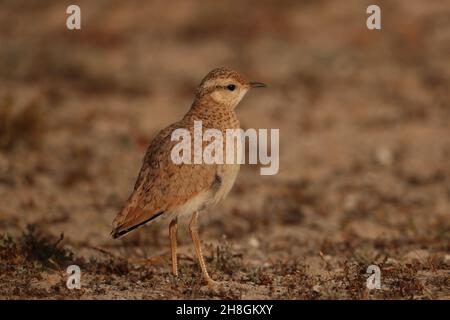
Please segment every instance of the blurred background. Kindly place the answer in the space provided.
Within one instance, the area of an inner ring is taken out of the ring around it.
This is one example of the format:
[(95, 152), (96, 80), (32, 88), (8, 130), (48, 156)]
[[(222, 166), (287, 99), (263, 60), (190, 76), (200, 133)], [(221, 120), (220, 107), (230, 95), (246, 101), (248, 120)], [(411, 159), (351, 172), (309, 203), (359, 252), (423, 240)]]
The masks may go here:
[[(450, 2), (445, 0), (383, 1), (184, 1), (46, 1), (0, 0), (0, 298), (232, 298), (317, 299), (450, 298)], [(280, 174), (261, 177), (258, 166), (244, 166), (230, 195), (224, 202), (200, 215), (201, 235), (212, 277), (229, 283), (220, 293), (203, 288), (191, 243), (183, 225), (179, 230), (181, 279), (173, 279), (170, 272), (168, 226), (153, 223), (123, 239), (113, 241), (109, 235), (112, 220), (132, 190), (147, 145), (159, 130), (181, 118), (191, 105), (196, 87), (209, 70), (221, 66), (231, 67), (250, 79), (265, 82), (270, 88), (249, 93), (236, 110), (244, 128), (280, 128)], [(82, 289), (70, 291), (65, 286), (65, 267), (76, 262), (83, 272)], [(382, 290), (368, 291), (365, 285), (367, 266), (377, 263), (382, 271)], [(81, 6), (81, 30), (66, 30), (66, 7), (72, 3)], [(381, 31), (366, 29), (366, 7), (377, 3), (381, 8)]]

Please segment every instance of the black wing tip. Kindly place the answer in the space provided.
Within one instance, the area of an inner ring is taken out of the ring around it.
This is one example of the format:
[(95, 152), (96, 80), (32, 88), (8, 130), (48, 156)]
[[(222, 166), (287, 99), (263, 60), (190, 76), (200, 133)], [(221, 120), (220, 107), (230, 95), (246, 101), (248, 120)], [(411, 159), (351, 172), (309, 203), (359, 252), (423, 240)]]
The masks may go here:
[(148, 219), (140, 223), (123, 230), (120, 230), (120, 226), (112, 230), (111, 234), (110, 234), (113, 239), (116, 239), (128, 233), (145, 224), (158, 217), (164, 213), (164, 211), (162, 211), (160, 212)]
[(121, 236), (120, 232), (116, 231), (118, 230), (113, 230), (112, 232), (111, 230), (110, 236), (114, 239), (115, 239)]

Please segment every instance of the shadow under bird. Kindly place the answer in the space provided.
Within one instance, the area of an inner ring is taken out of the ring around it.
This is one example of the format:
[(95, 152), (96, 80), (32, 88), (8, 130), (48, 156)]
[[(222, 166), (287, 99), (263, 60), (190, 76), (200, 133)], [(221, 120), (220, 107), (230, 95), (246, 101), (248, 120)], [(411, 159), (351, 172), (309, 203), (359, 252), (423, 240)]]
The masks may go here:
[(171, 150), (177, 142), (171, 140), (171, 135), (174, 130), (181, 128), (188, 130), (193, 138), (194, 134), (194, 121), (202, 121), (203, 128), (210, 128), (220, 130), (224, 136), (227, 129), (240, 129), (240, 124), (235, 112), (235, 108), (250, 88), (266, 87), (264, 83), (256, 82), (249, 82), (236, 72), (227, 68), (217, 68), (208, 73), (198, 87), (195, 98), (190, 109), (182, 119), (159, 132), (149, 146), (143, 161), (142, 166), (132, 193), (123, 208), (113, 221), (112, 238), (118, 238), (159, 217), (168, 217), (170, 221), (169, 230), (171, 245), (172, 273), (178, 277), (177, 260), (177, 221), (179, 215), (186, 214), (192, 214), (189, 226), (190, 233), (201, 270), (207, 284), (214, 287), (215, 283), (208, 274), (202, 252), (197, 224), (198, 212), (217, 203), (227, 195), (231, 189), (239, 171), (239, 164), (175, 164), (171, 158)]

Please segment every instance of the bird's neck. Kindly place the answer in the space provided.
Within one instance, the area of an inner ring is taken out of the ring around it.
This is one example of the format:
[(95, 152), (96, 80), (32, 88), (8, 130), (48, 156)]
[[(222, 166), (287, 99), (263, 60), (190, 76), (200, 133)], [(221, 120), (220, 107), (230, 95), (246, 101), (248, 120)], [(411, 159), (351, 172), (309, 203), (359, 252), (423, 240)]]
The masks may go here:
[(236, 128), (240, 127), (239, 121), (235, 112), (233, 108), (219, 103), (215, 101), (209, 96), (205, 96), (200, 99), (196, 99), (192, 105), (191, 108), (185, 116), (185, 120), (191, 121), (196, 120), (201, 120), (204, 127), (221, 129), (222, 130)]

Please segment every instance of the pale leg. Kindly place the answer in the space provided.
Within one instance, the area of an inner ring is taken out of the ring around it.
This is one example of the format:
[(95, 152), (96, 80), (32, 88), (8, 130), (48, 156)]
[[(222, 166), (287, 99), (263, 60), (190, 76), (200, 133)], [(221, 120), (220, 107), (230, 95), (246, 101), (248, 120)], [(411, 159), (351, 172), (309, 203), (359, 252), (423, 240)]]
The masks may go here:
[(203, 256), (200, 240), (198, 233), (198, 227), (197, 222), (198, 212), (194, 212), (192, 216), (189, 226), (189, 228), (192, 239), (196, 253), (202, 273), (208, 285), (213, 286), (217, 283), (211, 279), (207, 271), (205, 262)]
[(177, 263), (177, 218), (174, 218), (170, 223), (169, 227), (169, 231), (171, 246), (172, 271), (173, 275), (177, 277), (178, 276)]

